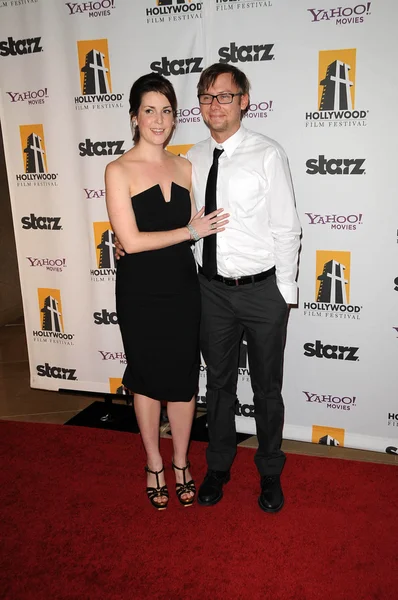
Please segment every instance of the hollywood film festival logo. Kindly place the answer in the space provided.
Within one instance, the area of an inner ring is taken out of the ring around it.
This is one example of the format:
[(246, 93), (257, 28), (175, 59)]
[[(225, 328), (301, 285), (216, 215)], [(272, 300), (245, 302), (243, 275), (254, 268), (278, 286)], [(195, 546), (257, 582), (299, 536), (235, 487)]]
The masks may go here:
[(147, 24), (160, 24), (165, 23), (196, 20), (202, 18), (202, 6), (203, 2), (197, 2), (194, 0), (146, 0), (145, 16)]
[(314, 301), (305, 301), (303, 305), (303, 312), (304, 316), (313, 317), (324, 317), (330, 319), (350, 319), (359, 320), (362, 306), (355, 305), (350, 303), (351, 263), (351, 253), (347, 251), (331, 251), (317, 250), (316, 255), (316, 288)]
[(109, 222), (93, 222), (94, 238), (94, 245), (96, 261), (96, 268), (90, 270), (91, 281), (98, 283), (107, 281), (108, 282), (114, 282), (116, 275), (116, 256), (115, 235)]
[(319, 52), (318, 78), (318, 110), (313, 112), (306, 112), (306, 127), (321, 128), (359, 127), (366, 126), (369, 110), (356, 109), (356, 49), (342, 49), (338, 50), (327, 50)]
[(360, 24), (364, 22), (365, 17), (370, 15), (371, 1), (363, 4), (358, 4), (354, 6), (341, 6), (327, 9), (319, 8), (306, 9), (311, 14), (312, 20), (311, 22), (333, 22), (337, 25)]
[(216, 7), (216, 11), (241, 11), (249, 9), (260, 9), (269, 8), (273, 6), (272, 1), (268, 0), (214, 0)]
[(57, 186), (58, 173), (54, 173), (49, 171), (47, 163), (47, 157), (45, 140), (43, 126), (42, 124), (34, 124), (30, 125), (20, 125), (20, 140), (21, 144), (24, 173), (16, 174), (17, 187), (44, 186)]
[(74, 334), (69, 332), (65, 331), (61, 298), (61, 294), (60, 289), (38, 288), (38, 294), (39, 312), (41, 324), (41, 328), (33, 331), (33, 338), (34, 342), (45, 343), (50, 343), (68, 345), (73, 345)]
[(84, 14), (90, 18), (95, 18), (107, 16), (111, 16), (111, 12), (115, 7), (115, 0), (93, 0), (95, 1), (75, 2), (66, 2), (65, 5), (69, 11), (68, 16)]
[(85, 40), (77, 42), (80, 83), (81, 94), (74, 99), (76, 110), (95, 110), (123, 108), (123, 93), (114, 93), (112, 88), (111, 71), (107, 39), (99, 39), (95, 40)]

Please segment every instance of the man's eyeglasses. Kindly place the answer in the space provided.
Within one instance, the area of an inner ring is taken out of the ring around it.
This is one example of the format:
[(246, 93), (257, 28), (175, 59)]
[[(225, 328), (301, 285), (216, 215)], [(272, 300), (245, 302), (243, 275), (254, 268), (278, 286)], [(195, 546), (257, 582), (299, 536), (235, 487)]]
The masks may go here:
[(240, 92), (238, 93), (221, 93), (216, 95), (206, 94), (198, 94), (199, 104), (211, 105), (215, 97), (217, 100), (219, 104), (228, 104), (232, 103), (235, 96), (240, 96), (244, 93)]

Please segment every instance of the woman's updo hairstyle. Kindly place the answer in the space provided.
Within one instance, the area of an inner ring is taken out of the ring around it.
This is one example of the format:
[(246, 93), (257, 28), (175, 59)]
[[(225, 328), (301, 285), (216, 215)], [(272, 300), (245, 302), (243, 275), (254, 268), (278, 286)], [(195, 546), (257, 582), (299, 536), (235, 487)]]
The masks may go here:
[[(177, 109), (177, 101), (175, 92), (173, 86), (169, 80), (160, 74), (154, 73), (149, 73), (138, 78), (131, 87), (129, 98), (130, 109), (129, 107), (130, 118), (136, 117), (142, 102), (143, 95), (148, 92), (156, 92), (164, 95), (170, 103), (174, 117), (176, 119)], [(135, 126), (134, 131), (133, 140), (136, 145), (140, 138), (139, 128)]]

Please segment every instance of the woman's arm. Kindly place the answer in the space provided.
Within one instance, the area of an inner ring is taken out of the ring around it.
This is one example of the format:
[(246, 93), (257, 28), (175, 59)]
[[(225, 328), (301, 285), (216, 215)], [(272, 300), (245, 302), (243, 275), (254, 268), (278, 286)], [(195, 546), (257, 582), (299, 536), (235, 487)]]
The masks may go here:
[[(109, 164), (106, 168), (105, 174), (106, 204), (111, 225), (125, 252), (134, 253), (165, 248), (191, 239), (191, 235), (187, 227), (180, 228), (168, 231), (150, 232), (139, 232), (131, 202), (129, 185), (124, 168), (121, 164), (116, 161)], [(204, 217), (202, 209), (190, 220), (199, 237), (204, 237), (224, 230), (227, 214), (219, 216), (223, 209), (219, 209)]]

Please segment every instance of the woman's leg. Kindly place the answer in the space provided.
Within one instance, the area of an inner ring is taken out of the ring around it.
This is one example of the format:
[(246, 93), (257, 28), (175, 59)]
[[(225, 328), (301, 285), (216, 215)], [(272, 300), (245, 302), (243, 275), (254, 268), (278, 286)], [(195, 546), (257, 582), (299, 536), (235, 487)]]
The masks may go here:
[[(188, 402), (169, 402), (167, 406), (167, 412), (172, 434), (174, 456), (173, 461), (176, 466), (182, 468), (186, 466), (187, 462), (187, 453), (191, 429), (196, 406), (195, 396)], [(175, 468), (176, 483), (183, 483), (183, 472)], [(183, 500), (187, 500), (193, 496), (193, 491), (180, 496)], [(191, 478), (190, 470), (185, 470), (185, 475), (187, 483)]]
[[(159, 471), (163, 468), (163, 463), (159, 448), (159, 430), (161, 403), (159, 401), (140, 394), (134, 394), (134, 408), (143, 443), (147, 456), (147, 464), (150, 470), (155, 471)], [(156, 488), (156, 475), (149, 473), (147, 475), (147, 486)], [(160, 486), (165, 485), (164, 472), (159, 475), (159, 480)], [(161, 504), (167, 501), (167, 497), (161, 496), (154, 500)]]

